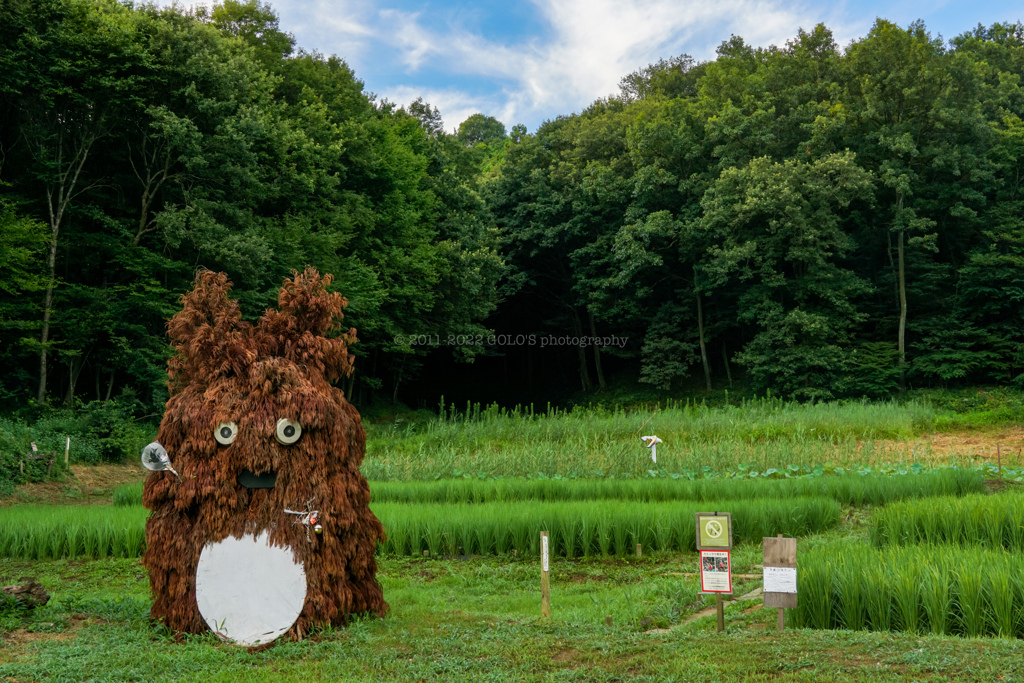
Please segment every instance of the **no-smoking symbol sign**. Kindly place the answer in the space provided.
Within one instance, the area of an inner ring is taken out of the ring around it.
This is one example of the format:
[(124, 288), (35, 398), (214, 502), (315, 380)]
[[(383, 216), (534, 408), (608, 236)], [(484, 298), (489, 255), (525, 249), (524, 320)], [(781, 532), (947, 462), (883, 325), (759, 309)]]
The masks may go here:
[(701, 550), (724, 550), (732, 548), (731, 513), (697, 513), (696, 517), (697, 537), (697, 547)]

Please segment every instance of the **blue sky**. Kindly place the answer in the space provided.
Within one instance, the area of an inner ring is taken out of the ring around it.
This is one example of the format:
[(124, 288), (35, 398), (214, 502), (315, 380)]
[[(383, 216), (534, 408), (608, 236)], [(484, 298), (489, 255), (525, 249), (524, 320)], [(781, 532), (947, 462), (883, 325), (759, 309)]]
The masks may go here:
[(818, 3), (769, 0), (500, 0), (269, 0), (280, 16), (280, 28), (293, 34), (299, 46), (344, 58), (369, 91), (403, 105), (420, 96), (439, 108), (449, 131), (475, 111), (494, 116), (508, 127), (523, 122), (532, 133), (542, 121), (581, 110), (597, 98), (617, 92), (619, 78), (661, 58), (687, 53), (699, 59), (713, 59), (717, 45), (734, 33), (755, 46), (780, 45), (803, 29), (824, 21), (842, 46), (865, 34), (878, 16), (904, 25), (922, 18), (930, 31), (949, 39), (979, 24), (1024, 20), (1024, 2), (917, 2), (895, 1)]

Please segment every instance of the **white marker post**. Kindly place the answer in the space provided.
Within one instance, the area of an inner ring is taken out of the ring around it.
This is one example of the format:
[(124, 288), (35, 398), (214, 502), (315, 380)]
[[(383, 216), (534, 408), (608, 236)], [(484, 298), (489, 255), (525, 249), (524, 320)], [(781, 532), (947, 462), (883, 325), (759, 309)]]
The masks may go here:
[(541, 576), (541, 614), (542, 618), (550, 618), (551, 614), (550, 599), (550, 583), (549, 540), (547, 531), (540, 531), (542, 575)]
[(69, 463), (70, 436), (66, 437), (65, 461), (66, 467)]

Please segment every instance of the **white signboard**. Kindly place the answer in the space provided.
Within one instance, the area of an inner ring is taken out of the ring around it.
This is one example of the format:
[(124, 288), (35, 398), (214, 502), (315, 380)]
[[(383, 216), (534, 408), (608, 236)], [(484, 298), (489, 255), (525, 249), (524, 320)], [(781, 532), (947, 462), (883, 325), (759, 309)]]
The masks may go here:
[(547, 572), (549, 571), (549, 547), (548, 538), (549, 537), (545, 536), (541, 538), (542, 544), (542, 571)]
[(732, 593), (730, 552), (725, 550), (721, 551), (709, 551), (701, 550), (700, 554), (701, 590), (705, 593)]
[(766, 566), (763, 569), (764, 592), (789, 593), (797, 593), (797, 568), (771, 567)]

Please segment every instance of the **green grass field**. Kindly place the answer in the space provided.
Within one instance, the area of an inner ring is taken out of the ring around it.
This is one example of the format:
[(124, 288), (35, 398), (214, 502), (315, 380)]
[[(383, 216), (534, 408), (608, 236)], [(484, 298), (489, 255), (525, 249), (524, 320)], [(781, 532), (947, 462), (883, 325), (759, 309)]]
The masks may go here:
[[(28, 611), (0, 598), (0, 680), (21, 681), (693, 681), (1024, 681), (1024, 555), (1019, 548), (1022, 469), (1017, 453), (1007, 448), (999, 469), (976, 451), (931, 453), (917, 445), (925, 431), (1016, 425), (1003, 408), (960, 413), (922, 403), (799, 406), (765, 400), (722, 408), (672, 404), (645, 412), (590, 409), (536, 413), (473, 408), (420, 422), (371, 426), (365, 473), (371, 477), (374, 505), (393, 537), (378, 554), (379, 576), (391, 609), (386, 619), (358, 619), (345, 628), (322, 630), (301, 643), (281, 642), (262, 652), (248, 652), (207, 636), (180, 637), (149, 621), (148, 577), (132, 553), (142, 518), (138, 483), (119, 489), (102, 509), (68, 505), (64, 510), (16, 505), (0, 512), (0, 586), (34, 577), (54, 595), (48, 606)], [(798, 534), (800, 608), (788, 614), (786, 632), (776, 630), (776, 613), (755, 597), (726, 604), (726, 631), (716, 634), (712, 597), (700, 594), (697, 556), (688, 542), (661, 542), (693, 533), (692, 511), (721, 505), (735, 513), (734, 594), (737, 598), (760, 588), (761, 536), (780, 532)], [(539, 526), (553, 533), (552, 618), (540, 617), (540, 572), (534, 546)], [(636, 436), (652, 432), (664, 440), (655, 466)], [(86, 552), (84, 537), (85, 529), (97, 529)], [(642, 558), (630, 554), (636, 540), (643, 543)], [(83, 558), (37, 559), (71, 554), (74, 547)]]

